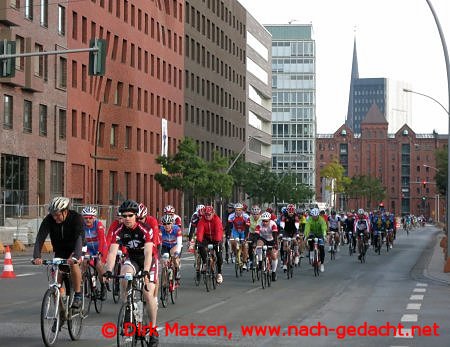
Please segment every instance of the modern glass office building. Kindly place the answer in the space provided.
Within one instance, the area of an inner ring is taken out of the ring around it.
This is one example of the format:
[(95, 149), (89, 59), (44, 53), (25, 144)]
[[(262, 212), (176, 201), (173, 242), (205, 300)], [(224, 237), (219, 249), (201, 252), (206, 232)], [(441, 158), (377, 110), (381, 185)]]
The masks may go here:
[(297, 182), (307, 184), (311, 189), (315, 190), (315, 145), (316, 123), (315, 105), (316, 93), (315, 42), (312, 37), (312, 25), (285, 24), (287, 25), (266, 25), (267, 30), (272, 34), (272, 167), (275, 172), (281, 173), (291, 170), (297, 174)]

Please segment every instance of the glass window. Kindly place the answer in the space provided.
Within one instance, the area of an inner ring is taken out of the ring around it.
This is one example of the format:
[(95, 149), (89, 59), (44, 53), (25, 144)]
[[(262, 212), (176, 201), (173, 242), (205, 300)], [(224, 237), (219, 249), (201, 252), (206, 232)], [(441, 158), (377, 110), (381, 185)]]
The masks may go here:
[(65, 7), (58, 5), (58, 33), (62, 35), (65, 35), (65, 31), (66, 19)]
[(40, 25), (46, 27), (48, 27), (48, 0), (40, 0), (40, 17), (41, 15), (40, 21)]
[(46, 136), (47, 134), (47, 106), (45, 105), (40, 104), (39, 107), (39, 135), (42, 136)]
[(33, 0), (25, 0), (25, 18), (32, 20), (33, 18)]
[(61, 139), (62, 140), (66, 138), (66, 110), (60, 109), (59, 110), (59, 118), (59, 139)]
[(2, 154), (1, 159), (0, 188), (3, 192), (2, 198), (6, 205), (5, 212), (5, 216), (12, 216), (16, 211), (15, 207), (12, 206), (8, 207), (8, 205), (15, 205), (20, 204), (27, 205), (29, 192), (28, 190), (29, 176), (29, 162), (28, 158), (14, 155)]
[(50, 188), (50, 192), (52, 196), (64, 196), (64, 162), (55, 161), (51, 161), (51, 167)]
[(27, 100), (24, 100), (23, 119), (23, 131), (27, 133), (31, 133), (32, 131), (32, 102)]
[(12, 129), (13, 125), (13, 97), (8, 95), (4, 95), (4, 108), (3, 127), (6, 129)]

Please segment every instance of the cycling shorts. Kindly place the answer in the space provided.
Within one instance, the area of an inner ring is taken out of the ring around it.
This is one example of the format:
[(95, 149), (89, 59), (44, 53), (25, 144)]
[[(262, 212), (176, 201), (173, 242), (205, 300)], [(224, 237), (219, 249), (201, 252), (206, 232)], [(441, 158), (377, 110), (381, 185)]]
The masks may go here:
[(245, 239), (245, 231), (240, 232), (235, 230), (232, 230), (231, 236), (231, 240), (232, 239), (240, 238), (238, 239), (243, 240)]
[[(153, 258), (149, 273), (150, 277), (150, 282), (155, 283), (156, 283), (158, 279), (159, 269), (159, 260), (154, 258)], [(134, 274), (136, 274), (144, 268), (144, 260), (140, 261), (136, 259), (127, 258), (129, 259), (125, 260), (124, 265), (128, 265), (132, 267), (134, 271)]]

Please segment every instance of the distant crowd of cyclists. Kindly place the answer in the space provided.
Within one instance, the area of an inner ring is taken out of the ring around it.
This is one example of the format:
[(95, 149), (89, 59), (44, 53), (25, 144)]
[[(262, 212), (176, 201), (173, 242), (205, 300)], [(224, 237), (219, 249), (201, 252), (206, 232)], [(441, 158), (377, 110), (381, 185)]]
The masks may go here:
[[(203, 262), (196, 269), (197, 279), (204, 272), (208, 245), (213, 244), (217, 261), (216, 281), (223, 284), (223, 250), (226, 262), (238, 262), (243, 270), (262, 266), (262, 246), (269, 246), (269, 256), (271, 260), (271, 280), (276, 282), (279, 259), (284, 272), (287, 268), (286, 263), (288, 253), (293, 250), (295, 265), (313, 249), (314, 239), (318, 242), (320, 254), (320, 271), (324, 273), (325, 243), (329, 244), (328, 252), (338, 252), (341, 245), (349, 244), (354, 250), (358, 249), (360, 260), (368, 244), (379, 245), (382, 238), (386, 240), (388, 247), (392, 248), (397, 232), (397, 218), (381, 206), (376, 210), (368, 212), (361, 208), (356, 211), (341, 212), (298, 208), (293, 204), (289, 204), (278, 213), (270, 207), (263, 209), (257, 205), (249, 207), (242, 203), (229, 203), (222, 218), (216, 212), (213, 206), (199, 204), (191, 217), (188, 229), (188, 252), (199, 254)], [(145, 295), (148, 311), (152, 324), (156, 325), (158, 298), (159, 259), (162, 254), (167, 254), (174, 260), (176, 280), (182, 279), (180, 263), (183, 246), (183, 234), (182, 221), (172, 205), (164, 206), (163, 215), (159, 220), (150, 215), (145, 205), (132, 200), (126, 200), (117, 208), (116, 217), (107, 230), (98, 217), (98, 210), (93, 206), (85, 206), (80, 213), (68, 208), (70, 201), (67, 197), (57, 197), (50, 202), (49, 213), (42, 222), (36, 240), (33, 256), (35, 264), (42, 264), (41, 251), (44, 242), (49, 234), (56, 257), (67, 259), (75, 293), (72, 305), (76, 310), (81, 304), (81, 292), (82, 272), (86, 265), (82, 254), (98, 255), (101, 260), (96, 265), (100, 278), (102, 300), (106, 298), (108, 279), (113, 277), (113, 271), (119, 249), (126, 257), (121, 268), (121, 275), (142, 273), (145, 277)], [(405, 230), (424, 223), (425, 218), (408, 215), (401, 218), (401, 222)], [(122, 281), (122, 300), (126, 300), (125, 281)], [(151, 344), (158, 345), (158, 336), (151, 336)]]

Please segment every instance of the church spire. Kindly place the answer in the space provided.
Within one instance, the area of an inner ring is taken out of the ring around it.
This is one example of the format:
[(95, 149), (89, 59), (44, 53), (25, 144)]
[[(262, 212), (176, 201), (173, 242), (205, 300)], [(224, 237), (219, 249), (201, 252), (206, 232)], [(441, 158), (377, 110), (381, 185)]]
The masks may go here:
[(359, 79), (358, 62), (357, 58), (356, 39), (356, 35), (354, 39), (353, 56), (351, 74), (350, 88), (349, 93), (348, 109), (346, 123), (354, 132), (354, 122), (353, 107), (354, 101), (353, 103), (354, 81), (358, 79)]

